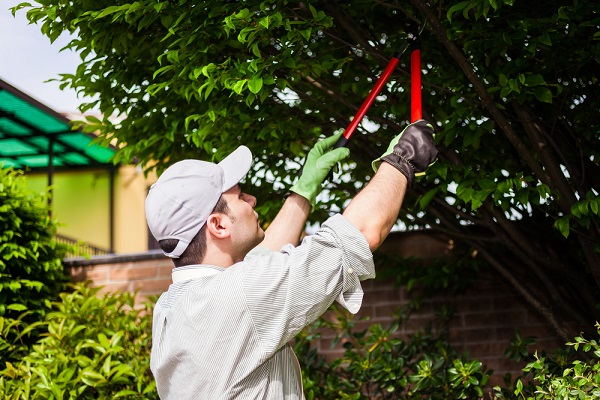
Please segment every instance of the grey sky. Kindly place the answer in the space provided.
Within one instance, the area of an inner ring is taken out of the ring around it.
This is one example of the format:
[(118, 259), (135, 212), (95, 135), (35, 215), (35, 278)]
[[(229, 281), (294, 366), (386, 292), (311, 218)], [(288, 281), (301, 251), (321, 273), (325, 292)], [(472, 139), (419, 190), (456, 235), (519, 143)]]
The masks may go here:
[(77, 94), (71, 89), (60, 90), (58, 82), (44, 82), (50, 79), (59, 77), (59, 73), (73, 73), (80, 61), (79, 57), (76, 53), (69, 51), (58, 52), (69, 41), (67, 36), (63, 35), (52, 44), (48, 38), (41, 33), (39, 26), (29, 24), (24, 11), (19, 11), (14, 18), (9, 9), (24, 0), (0, 0), (0, 55), (0, 78), (39, 101), (59, 112), (74, 112), (82, 101), (77, 98)]

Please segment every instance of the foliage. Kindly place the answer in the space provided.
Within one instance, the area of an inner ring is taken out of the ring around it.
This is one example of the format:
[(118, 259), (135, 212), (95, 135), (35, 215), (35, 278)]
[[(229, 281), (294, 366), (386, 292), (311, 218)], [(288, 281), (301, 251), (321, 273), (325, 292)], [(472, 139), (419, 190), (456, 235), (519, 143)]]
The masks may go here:
[[(384, 328), (381, 324), (373, 324), (367, 330), (356, 331), (354, 322), (347, 313), (335, 308), (334, 318), (322, 318), (298, 337), (295, 345), (303, 368), (303, 383), (307, 399), (448, 399), (469, 399), (482, 397), (492, 371), (486, 371), (479, 360), (468, 360), (463, 356), (459, 356), (444, 339), (444, 329), (436, 333), (431, 329), (427, 331), (413, 334), (406, 340), (400, 339), (398, 329), (408, 314), (399, 312), (397, 319), (389, 326)], [(332, 329), (337, 335), (337, 340), (333, 344), (341, 342), (345, 348), (343, 357), (328, 363), (318, 356), (310, 341), (316, 337), (320, 328)]]
[[(81, 110), (96, 106), (106, 115), (102, 120), (91, 119), (88, 129), (101, 131), (105, 141), (116, 139), (121, 147), (116, 160), (138, 160), (147, 169), (160, 169), (181, 158), (219, 159), (243, 142), (255, 153), (255, 168), (248, 179), (255, 187), (262, 220), (269, 221), (280, 206), (280, 199), (299, 171), (302, 157), (317, 139), (345, 128), (389, 60), (407, 41), (416, 24), (428, 20), (421, 38), (424, 117), (436, 124), (440, 159), (405, 198), (401, 221), (411, 229), (429, 227), (468, 247), (471, 253), (497, 271), (568, 341), (565, 321), (574, 319), (584, 327), (600, 318), (600, 258), (598, 141), (600, 98), (597, 69), (600, 61), (600, 3), (587, 1), (473, 0), (462, 1), (388, 0), (306, 0), (189, 1), (39, 0), (35, 6), (21, 5), (31, 22), (40, 23), (41, 32), (53, 40), (65, 31), (76, 34), (67, 48), (81, 52), (82, 62), (78, 69), (60, 77), (63, 86), (97, 98)], [(312, 219), (318, 221), (340, 207), (370, 179), (370, 161), (383, 152), (392, 136), (408, 122), (410, 81), (406, 54), (349, 144), (353, 161), (342, 166), (342, 174), (327, 184), (328, 196)], [(116, 125), (107, 120), (112, 113), (128, 117)]]
[(10, 359), (18, 356), (25, 345), (35, 339), (35, 335), (29, 330), (14, 335), (8, 334), (10, 326), (22, 320), (23, 324), (30, 323), (42, 317), (47, 312), (50, 301), (56, 299), (68, 278), (62, 265), (62, 259), (69, 247), (57, 243), (54, 239), (57, 227), (56, 222), (50, 218), (46, 198), (30, 191), (25, 186), (25, 179), (20, 172), (7, 167), (0, 170), (0, 359)]
[[(566, 344), (571, 347), (551, 358), (544, 354), (540, 355), (536, 353), (531, 356), (531, 360), (523, 370), (525, 373), (520, 377), (508, 388), (494, 387), (496, 399), (525, 399), (529, 400), (556, 399), (587, 399), (600, 397), (600, 342), (596, 339), (589, 340), (580, 335), (573, 341)], [(597, 334), (600, 338), (600, 325), (596, 324)]]
[[(127, 293), (108, 294), (98, 297), (99, 289), (80, 282), (71, 286), (72, 291), (61, 293), (61, 300), (52, 303), (53, 311), (47, 314), (44, 320), (33, 324), (45, 333), (19, 362), (7, 362), (0, 374), (0, 391), (6, 399), (61, 399), (65, 398), (102, 399), (122, 398), (157, 399), (155, 384), (149, 369), (151, 338), (151, 304), (134, 307), (134, 295)], [(409, 335), (404, 331), (400, 339), (400, 329), (410, 314), (410, 309), (400, 310), (389, 327), (373, 324), (363, 331), (356, 328), (357, 321), (345, 311), (334, 308), (296, 337), (295, 348), (303, 369), (303, 384), (307, 399), (468, 399), (481, 398), (488, 387), (491, 374), (478, 360), (470, 360), (456, 352), (445, 339), (446, 330), (444, 320), (437, 326)], [(494, 388), (496, 399), (548, 399), (595, 398), (600, 394), (599, 374), (600, 342), (579, 337), (564, 351), (552, 356), (529, 354), (524, 350), (532, 341), (517, 335), (508, 354), (515, 360), (530, 360), (523, 375), (507, 386)], [(343, 344), (344, 355), (329, 362), (317, 353), (314, 344), (323, 328), (337, 335), (332, 345)], [(10, 325), (10, 329), (22, 331), (32, 328), (21, 320)], [(596, 324), (597, 333), (600, 337), (600, 325)]]
[(16, 318), (4, 317), (0, 316), (0, 353), (1, 367), (6, 362), (19, 360), (28, 353), (30, 347), (39, 337), (42, 332), (36, 329), (36, 323), (29, 325), (27, 317), (30, 317), (30, 312), (25, 312)]
[(158, 399), (154, 381), (149, 369), (151, 338), (151, 307), (147, 304), (142, 308), (134, 308), (134, 295), (127, 293), (107, 294), (97, 298), (98, 290), (80, 282), (72, 287), (73, 291), (61, 293), (61, 301), (52, 302), (54, 311), (47, 314), (44, 320), (35, 324), (45, 331), (44, 337), (38, 340), (29, 353), (16, 363), (7, 362), (4, 370), (0, 370), (0, 392), (4, 393), (5, 399), (61, 399), (66, 398), (89, 399), (108, 399), (119, 398)]
[(474, 283), (481, 263), (468, 248), (458, 248), (454, 247), (452, 253), (452, 257), (441, 257), (424, 260), (416, 257), (403, 257), (399, 255), (387, 254), (379, 251), (375, 253), (374, 258), (378, 277), (395, 283), (411, 293), (411, 299), (416, 299), (418, 291), (426, 293), (426, 297), (431, 297), (442, 291), (448, 291), (452, 293), (457, 293)]

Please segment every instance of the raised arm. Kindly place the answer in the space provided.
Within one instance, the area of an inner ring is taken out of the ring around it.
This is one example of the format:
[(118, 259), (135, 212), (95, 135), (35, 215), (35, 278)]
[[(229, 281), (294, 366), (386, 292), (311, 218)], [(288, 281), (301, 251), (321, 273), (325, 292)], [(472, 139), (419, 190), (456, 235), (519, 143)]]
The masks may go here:
[(289, 243), (297, 246), (301, 234), (304, 230), (307, 218), (316, 201), (316, 196), (320, 192), (323, 182), (334, 165), (349, 155), (349, 149), (345, 148), (330, 149), (342, 134), (338, 134), (325, 139), (317, 143), (308, 154), (304, 163), (302, 174), (290, 189), (291, 194), (287, 198), (278, 214), (265, 231), (265, 238), (259, 246), (265, 247), (273, 251), (278, 251), (285, 245)]
[(285, 201), (282, 207), (272, 222), (265, 231), (265, 237), (263, 241), (259, 246), (268, 248), (273, 251), (279, 251), (284, 245), (290, 243), (297, 246), (300, 237), (305, 227), (306, 221), (311, 210), (311, 206), (308, 200), (293, 192)]
[(407, 188), (411, 186), (415, 175), (424, 172), (430, 164), (434, 162), (437, 156), (432, 129), (425, 121), (421, 120), (410, 125), (399, 135), (393, 139), (385, 154), (372, 163), (376, 173), (366, 187), (354, 197), (342, 214), (364, 235), (372, 252), (378, 248), (389, 233), (397, 219)]
[(357, 228), (363, 233), (372, 251), (376, 250), (387, 236), (397, 220), (398, 216), (407, 187), (407, 179), (393, 167), (388, 164), (383, 164), (368, 185), (355, 196), (342, 214)]

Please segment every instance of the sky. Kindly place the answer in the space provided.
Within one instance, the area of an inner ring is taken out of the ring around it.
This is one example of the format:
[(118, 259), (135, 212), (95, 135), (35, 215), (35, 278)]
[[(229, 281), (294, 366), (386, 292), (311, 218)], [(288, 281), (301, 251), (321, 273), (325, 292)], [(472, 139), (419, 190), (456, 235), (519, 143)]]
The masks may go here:
[(0, 78), (30, 96), (60, 113), (75, 113), (79, 104), (83, 102), (72, 89), (60, 90), (58, 82), (45, 82), (50, 79), (59, 78), (59, 73), (74, 73), (80, 61), (78, 54), (69, 50), (59, 51), (70, 41), (67, 35), (60, 36), (52, 45), (48, 38), (42, 34), (38, 25), (30, 25), (27, 19), (25, 10), (18, 11), (14, 18), (9, 9), (25, 0), (0, 0)]

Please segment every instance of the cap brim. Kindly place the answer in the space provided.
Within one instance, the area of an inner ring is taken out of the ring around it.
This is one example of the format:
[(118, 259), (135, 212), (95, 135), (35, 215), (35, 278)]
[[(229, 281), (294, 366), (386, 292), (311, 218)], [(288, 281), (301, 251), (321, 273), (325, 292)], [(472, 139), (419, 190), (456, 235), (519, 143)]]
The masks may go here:
[(242, 145), (230, 154), (218, 164), (222, 168), (224, 172), (223, 192), (227, 191), (239, 183), (245, 176), (251, 168), (253, 161), (253, 157), (251, 152), (247, 147)]

